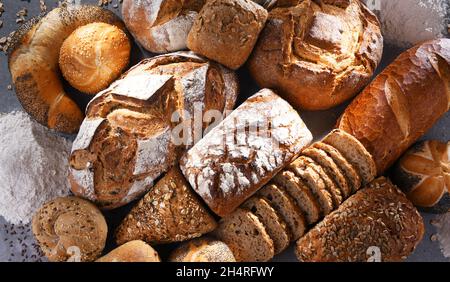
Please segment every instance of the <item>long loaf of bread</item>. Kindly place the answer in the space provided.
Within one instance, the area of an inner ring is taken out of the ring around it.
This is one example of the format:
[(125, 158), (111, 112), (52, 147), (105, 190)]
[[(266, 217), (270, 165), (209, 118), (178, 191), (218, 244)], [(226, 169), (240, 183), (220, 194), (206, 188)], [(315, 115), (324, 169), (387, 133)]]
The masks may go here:
[(450, 108), (450, 39), (438, 39), (420, 44), (403, 53), (390, 65), (355, 99), (345, 111), (337, 125), (341, 129), (355, 136), (366, 148), (372, 154), (377, 166), (378, 173), (385, 171), (395, 160), (436, 122)]

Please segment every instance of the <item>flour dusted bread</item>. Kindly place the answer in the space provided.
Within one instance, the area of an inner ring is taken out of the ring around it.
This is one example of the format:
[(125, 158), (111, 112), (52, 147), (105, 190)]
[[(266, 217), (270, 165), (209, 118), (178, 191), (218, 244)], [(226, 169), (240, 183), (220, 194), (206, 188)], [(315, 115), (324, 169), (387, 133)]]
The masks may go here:
[(183, 241), (193, 238), (198, 237), (215, 229), (217, 225), (214, 219), (204, 207), (202, 203), (191, 189), (178, 168), (174, 167), (135, 205), (116, 230), (116, 240), (119, 245), (132, 240), (142, 240), (148, 243), (153, 244), (169, 243)]
[(76, 29), (81, 26), (95, 22), (108, 23), (124, 30), (123, 22), (112, 12), (99, 7), (86, 5), (64, 5), (50, 11), (47, 15), (33, 19), (20, 27), (13, 37), (8, 62), (17, 97), (25, 110), (40, 123), (52, 129), (66, 133), (76, 133), (83, 119), (82, 111), (70, 96), (65, 92), (60, 74), (58, 61), (61, 47), (65, 39)]
[(88, 201), (74, 197), (66, 197), (53, 200), (43, 205), (35, 214), (32, 221), (32, 231), (42, 251), (49, 260), (55, 262), (61, 262), (71, 260), (87, 262), (97, 259), (101, 254), (105, 246), (106, 239), (108, 228), (105, 220), (98, 208)]
[(193, 188), (216, 214), (223, 216), (229, 214), (266, 183), (279, 171), (296, 157), (301, 150), (311, 142), (312, 136), (296, 111), (285, 101), (270, 90), (264, 89), (251, 97), (229, 115), (183, 156), (180, 163), (181, 169)]
[(79, 134), (74, 142), (70, 161), (71, 171), (70, 178), (73, 192), (94, 202), (103, 208), (113, 208), (121, 206), (141, 196), (153, 185), (153, 181), (178, 161), (179, 156), (199, 138), (195, 129), (205, 130), (211, 122), (206, 122), (199, 128), (193, 123), (194, 111), (201, 113), (213, 110), (223, 113), (233, 108), (237, 93), (237, 81), (234, 73), (217, 64), (208, 61), (189, 52), (179, 52), (146, 59), (131, 69), (120, 79), (114, 82), (110, 87), (96, 95), (87, 107), (86, 118), (83, 122)]
[(228, 245), (223, 242), (218, 240), (211, 237), (200, 237), (192, 240), (181, 244), (177, 249), (170, 254), (169, 261), (174, 262), (236, 262), (235, 258), (231, 250)]
[(297, 258), (301, 261), (319, 261), (323, 262), (352, 261), (366, 262), (369, 258), (368, 247), (379, 247), (382, 261), (401, 261), (411, 254), (424, 235), (424, 226), (422, 218), (416, 209), (400, 190), (385, 178), (379, 178), (369, 184), (347, 200), (335, 211), (326, 217), (297, 242), (296, 251)]
[(356, 95), (369, 81), (381, 59), (383, 44), (379, 23), (376, 17), (359, 0), (345, 0), (341, 1), (325, 0), (316, 1), (308, 0), (304, 1), (279, 1), (279, 7), (271, 10), (267, 21), (248, 63), (250, 73), (260, 86), (275, 89), (295, 107), (311, 110), (321, 110), (333, 107)]
[(135, 240), (126, 243), (118, 247), (110, 252), (106, 255), (95, 261), (97, 262), (161, 262), (160, 258), (157, 252), (150, 246), (144, 242), (139, 240)]
[(350, 104), (341, 117), (337, 127), (356, 137), (373, 157), (376, 164), (378, 173), (382, 173), (389, 167), (421, 136), (449, 109), (450, 103), (450, 39), (444, 38), (425, 42), (418, 45), (403, 53), (390, 65)]
[(267, 12), (264, 8), (250, 0), (208, 0), (197, 17), (188, 36), (187, 43), (188, 48), (193, 51), (218, 62), (232, 69), (237, 69), (243, 65), (250, 55), (267, 18)]
[(220, 221), (219, 226), (213, 233), (217, 238), (224, 242), (229, 246), (238, 262), (262, 262), (269, 261), (274, 255), (274, 249), (273, 242), (263, 225), (255, 214), (249, 211), (238, 208), (231, 214)]
[(122, 6), (122, 16), (127, 27), (141, 45), (146, 49), (155, 53), (166, 53), (186, 49), (186, 39), (194, 21), (203, 5), (205, 0), (124, 0)]

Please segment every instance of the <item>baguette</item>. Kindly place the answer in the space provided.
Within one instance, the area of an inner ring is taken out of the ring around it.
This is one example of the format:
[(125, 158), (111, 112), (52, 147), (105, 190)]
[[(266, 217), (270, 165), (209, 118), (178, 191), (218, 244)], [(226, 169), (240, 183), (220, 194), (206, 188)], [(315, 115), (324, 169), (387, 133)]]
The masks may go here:
[(450, 104), (450, 39), (443, 38), (422, 43), (403, 53), (390, 65), (350, 104), (341, 117), (337, 124), (338, 128), (351, 134), (361, 142), (373, 157), (377, 167), (378, 174), (382, 173), (398, 159), (404, 151), (408, 148), (421, 136), (426, 133), (441, 116), (448, 111)]

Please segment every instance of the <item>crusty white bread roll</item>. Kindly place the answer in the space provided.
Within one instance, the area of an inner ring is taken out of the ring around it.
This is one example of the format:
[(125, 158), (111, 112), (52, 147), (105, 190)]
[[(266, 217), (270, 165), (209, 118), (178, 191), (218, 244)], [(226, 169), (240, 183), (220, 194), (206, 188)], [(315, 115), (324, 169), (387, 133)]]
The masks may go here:
[(248, 66), (252, 76), (260, 86), (276, 90), (281, 96), (289, 101), (294, 107), (310, 110), (324, 110), (340, 104), (356, 95), (370, 80), (381, 59), (383, 44), (379, 23), (375, 15), (371, 12), (358, 0), (321, 0), (317, 1), (306, 0), (304, 1), (280, 1), (284, 2), (292, 2), (293, 6), (283, 3), (279, 3), (282, 7), (271, 9), (265, 28), (261, 33), (252, 55), (249, 59)]
[(366, 148), (371, 154), (377, 166), (378, 173), (381, 174), (397, 160), (405, 150), (411, 146), (418, 138), (427, 132), (433, 125), (450, 108), (450, 39), (436, 39), (418, 45), (403, 53), (390, 65), (350, 104), (341, 117), (337, 127), (355, 136)]
[(9, 58), (9, 67), (17, 96), (24, 109), (40, 123), (52, 129), (67, 133), (76, 133), (83, 119), (83, 114), (80, 108), (64, 90), (58, 63), (61, 46), (66, 38), (78, 27), (95, 22), (102, 22), (114, 25), (123, 30), (124, 26), (118, 17), (110, 11), (95, 6), (79, 5), (73, 6), (69, 5), (56, 8), (41, 18), (35, 18), (20, 27), (13, 37), (13, 42)]
[(204, 0), (124, 0), (122, 6), (122, 13), (123, 19), (127, 27), (141, 45), (149, 51), (156, 53), (166, 53), (186, 49), (186, 38), (198, 13), (203, 6)]
[(126, 243), (118, 247), (110, 252), (104, 256), (96, 260), (96, 262), (161, 262), (160, 258), (157, 252), (149, 245), (144, 242), (139, 240), (135, 240)]

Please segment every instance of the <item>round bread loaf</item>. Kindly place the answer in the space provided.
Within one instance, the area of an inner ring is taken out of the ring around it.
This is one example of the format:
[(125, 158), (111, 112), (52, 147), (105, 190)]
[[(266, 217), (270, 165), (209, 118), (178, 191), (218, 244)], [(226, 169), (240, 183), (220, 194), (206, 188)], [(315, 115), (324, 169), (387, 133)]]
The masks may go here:
[(59, 65), (64, 78), (75, 88), (82, 92), (90, 94), (94, 94), (106, 88), (112, 82), (121, 75), (124, 69), (129, 64), (130, 51), (131, 47), (130, 42), (125, 32), (113, 25), (102, 23), (94, 23), (78, 27), (64, 42), (60, 50)]
[(296, 107), (309, 110), (324, 110), (335, 106), (356, 95), (370, 80), (381, 59), (383, 44), (379, 23), (375, 15), (370, 12), (359, 0), (323, 0), (319, 1), (305, 0), (294, 6), (276, 8), (270, 11), (269, 18), (250, 59), (248, 64), (251, 74), (260, 86), (274, 89)]
[(105, 246), (107, 231), (107, 224), (102, 214), (97, 207), (85, 200), (74, 197), (66, 197), (62, 198), (58, 198), (43, 205), (34, 216), (32, 222), (32, 231), (43, 252), (48, 259), (55, 262), (70, 261), (92, 261), (98, 258), (101, 254)]
[(236, 261), (232, 252), (228, 246), (224, 242), (207, 237), (201, 237), (184, 243), (173, 252), (170, 256), (169, 261), (174, 262), (234, 262)]
[(51, 11), (41, 18), (35, 18), (20, 27), (14, 35), (9, 55), (9, 67), (17, 96), (23, 107), (28, 113), (40, 123), (52, 129), (66, 133), (76, 133), (83, 119), (83, 112), (70, 96), (64, 90), (59, 68), (59, 58), (60, 48), (67, 37), (80, 26), (95, 22), (102, 22), (114, 25), (121, 29), (125, 28), (120, 19), (113, 12), (95, 6), (81, 5), (64, 5)]
[(122, 16), (127, 27), (141, 45), (149, 51), (156, 53), (166, 53), (186, 49), (186, 38), (198, 13), (204, 4), (204, 0), (124, 0), (122, 6)]
[(78, 135), (73, 144), (70, 162), (71, 170), (70, 178), (72, 190), (75, 195), (89, 199), (102, 208), (114, 208), (126, 204), (142, 195), (153, 185), (153, 181), (176, 163), (183, 152), (197, 141), (214, 120), (202, 123), (202, 119), (193, 121), (194, 114), (203, 118), (203, 114), (213, 112), (220, 115), (233, 108), (236, 99), (238, 88), (235, 74), (219, 65), (208, 61), (189, 52), (179, 52), (146, 59), (131, 69), (122, 77), (96, 96), (89, 104), (86, 111), (86, 118), (83, 122)]
[(118, 247), (110, 252), (106, 255), (95, 261), (97, 262), (161, 262), (160, 258), (157, 252), (149, 245), (144, 242), (139, 240), (135, 240), (126, 243)]

